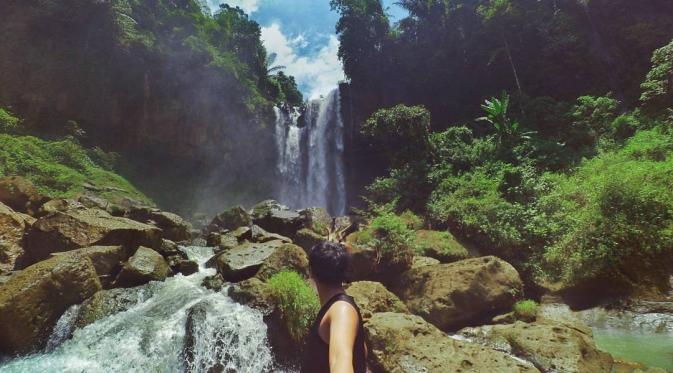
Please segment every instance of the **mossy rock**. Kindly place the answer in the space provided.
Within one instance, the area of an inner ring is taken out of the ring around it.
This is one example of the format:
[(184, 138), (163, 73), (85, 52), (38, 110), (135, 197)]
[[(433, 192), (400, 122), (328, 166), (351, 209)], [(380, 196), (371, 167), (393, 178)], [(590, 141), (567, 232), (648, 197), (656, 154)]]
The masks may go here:
[(443, 263), (448, 263), (469, 258), (469, 253), (465, 247), (456, 241), (451, 233), (445, 232), (426, 230), (418, 230), (414, 242), (416, 253), (419, 255), (434, 258)]
[(307, 254), (310, 253), (311, 248), (325, 241), (328, 238), (319, 234), (309, 229), (305, 228), (298, 231), (294, 241), (298, 246), (302, 247)]
[(31, 266), (11, 276), (8, 281), (0, 286), (0, 354), (5, 355), (35, 351), (44, 347), (53, 328), (60, 317), (70, 306), (81, 303), (102, 288), (94, 265), (87, 257), (73, 253), (56, 256)]
[(346, 290), (347, 294), (354, 298), (356, 303), (360, 309), (363, 320), (367, 320), (371, 318), (373, 314), (381, 312), (409, 313), (408, 309), (400, 299), (391, 292), (387, 290), (383, 284), (377, 282), (365, 281), (351, 283)]
[(309, 264), (307, 255), (301, 247), (291, 244), (284, 244), (266, 259), (255, 276), (261, 280), (266, 281), (276, 274), (286, 270), (290, 270), (300, 274), (301, 275), (306, 278), (308, 277), (308, 268)]
[(421, 372), (434, 373), (457, 372), (492, 372), (505, 373), (540, 372), (532, 364), (517, 360), (505, 353), (476, 344), (451, 338), (419, 316), (396, 313), (376, 313), (365, 325), (365, 332), (367, 343), (370, 353), (370, 360), (376, 372)]

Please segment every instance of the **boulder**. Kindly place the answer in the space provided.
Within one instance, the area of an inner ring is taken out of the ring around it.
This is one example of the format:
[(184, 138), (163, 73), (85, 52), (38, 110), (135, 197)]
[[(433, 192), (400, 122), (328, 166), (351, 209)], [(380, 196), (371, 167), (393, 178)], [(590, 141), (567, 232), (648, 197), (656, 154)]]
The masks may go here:
[(101, 210), (84, 209), (65, 212), (55, 212), (39, 219), (33, 224), (26, 237), (25, 246), (25, 254), (20, 260), (22, 267), (26, 266), (46, 258), (52, 253), (61, 252), (97, 245), (121, 245), (131, 248), (142, 246), (158, 248), (161, 242), (161, 230), (155, 227), (128, 219), (112, 216)]
[(243, 227), (240, 227), (232, 231), (231, 234), (240, 242), (244, 241), (245, 240), (252, 240), (252, 232), (251, 227), (247, 226)]
[[(198, 345), (199, 339), (204, 339), (203, 331), (203, 327), (207, 322), (207, 320), (209, 305), (206, 301), (201, 301), (188, 309), (185, 327), (185, 341), (182, 354), (187, 367), (198, 367), (197, 358), (198, 360)], [(225, 372), (225, 368), (218, 363), (208, 371), (219, 372)]]
[(222, 290), (225, 284), (224, 280), (220, 274), (214, 274), (216, 275), (208, 276), (202, 280), (201, 285), (207, 289), (211, 290), (218, 291), (218, 292)]
[(184, 276), (188, 276), (198, 272), (199, 270), (199, 266), (197, 262), (190, 260), (180, 260), (175, 267), (172, 267), (174, 272), (182, 274)]
[(291, 270), (300, 274), (308, 278), (308, 257), (301, 247), (291, 244), (284, 244), (274, 251), (263, 263), (255, 277), (263, 281), (266, 281), (276, 274), (284, 270)]
[(133, 220), (157, 227), (161, 229), (163, 238), (177, 242), (189, 240), (191, 237), (192, 226), (178, 215), (153, 208), (143, 208), (133, 209), (129, 212), (127, 217)]
[(226, 281), (237, 282), (252, 277), (256, 274), (266, 259), (270, 257), (277, 249), (285, 244), (281, 241), (271, 241), (266, 243), (245, 243), (233, 249), (226, 251), (217, 257), (216, 264), (218, 271)]
[(271, 241), (275, 240), (279, 240), (288, 243), (292, 243), (292, 240), (288, 238), (278, 234), (268, 232), (262, 228), (254, 224), (251, 229), (251, 239), (253, 242), (262, 243)]
[(367, 343), (370, 353), (370, 360), (376, 371), (390, 373), (422, 372), (433, 373), (460, 372), (496, 372), (500, 373), (517, 372), (539, 372), (535, 367), (528, 363), (517, 360), (506, 354), (480, 345), (454, 339), (449, 337), (432, 325), (417, 316), (404, 314), (387, 313), (375, 313), (365, 325), (365, 331)]
[(0, 201), (14, 210), (23, 213), (34, 215), (40, 207), (47, 199), (39, 193), (39, 192), (30, 181), (22, 177), (16, 176), (4, 177), (0, 179)]
[(254, 206), (251, 210), (250, 214), (252, 219), (258, 219), (263, 217), (269, 214), (273, 211), (286, 211), (290, 209), (286, 206), (285, 206), (274, 200), (266, 200), (261, 202), (260, 202)]
[(141, 246), (123, 267), (114, 284), (117, 287), (132, 287), (142, 285), (151, 281), (163, 281), (169, 275), (170, 271), (169, 266), (162, 256), (154, 250)]
[(28, 215), (17, 212), (0, 202), (0, 274), (8, 273), (14, 269), (17, 258), (23, 254), (22, 241), (26, 231), (36, 220)]
[(85, 194), (78, 197), (77, 203), (87, 208), (99, 209), (104, 210), (110, 212), (111, 203), (109, 201), (99, 197), (93, 194)]
[(346, 247), (351, 256), (350, 264), (347, 273), (347, 277), (349, 281), (355, 281), (370, 280), (376, 277), (376, 273), (379, 261), (376, 251), (370, 247), (362, 245), (356, 245), (349, 242), (350, 238), (354, 235), (350, 235), (347, 239)]
[(127, 289), (114, 289), (98, 291), (93, 296), (82, 303), (77, 312), (77, 316), (74, 323), (74, 328), (82, 328), (104, 318), (127, 310), (141, 302), (147, 296), (145, 287), (136, 287)]
[(428, 266), (412, 269), (406, 272), (396, 281), (393, 290), (405, 303), (411, 312), (424, 318), (442, 330), (453, 330), (487, 321), (499, 314), (509, 311), (522, 293), (523, 285), (518, 272), (508, 263), (498, 258), (490, 256), (460, 261), (453, 263)]
[(308, 255), (312, 247), (325, 241), (328, 238), (319, 234), (307, 228), (303, 228), (297, 232), (295, 238), (294, 243), (303, 248)]
[(81, 303), (102, 288), (95, 267), (89, 259), (80, 255), (59, 255), (31, 266), (11, 276), (8, 282), (0, 285), (0, 345), (0, 355), (10, 355), (38, 350), (44, 347), (54, 326), (60, 317), (70, 306)]
[(329, 231), (332, 224), (332, 218), (329, 214), (325, 209), (321, 208), (313, 207), (315, 208), (309, 208), (299, 211), (299, 213), (302, 217), (305, 223), (304, 227), (322, 236), (326, 236), (330, 233)]
[(217, 251), (224, 251), (235, 247), (239, 245), (239, 241), (237, 237), (231, 232), (221, 233), (216, 232), (212, 232), (207, 235), (206, 240), (206, 245), (209, 247), (215, 247)]
[(400, 299), (384, 287), (381, 283), (368, 281), (353, 282), (346, 290), (347, 294), (354, 298), (356, 303), (360, 309), (363, 320), (367, 320), (371, 318), (373, 314), (382, 312), (409, 313), (408, 309)]
[(233, 207), (216, 216), (211, 222), (206, 229), (208, 233), (213, 232), (219, 232), (225, 230), (234, 230), (240, 227), (249, 227), (252, 221), (250, 216), (246, 210), (240, 206)]
[(235, 284), (228, 288), (228, 295), (237, 302), (259, 310), (268, 315), (273, 311), (275, 306), (272, 298), (267, 289), (266, 285), (262, 280), (253, 277)]
[(293, 240), (296, 235), (297, 231), (303, 227), (304, 219), (298, 212), (289, 210), (284, 206), (276, 205), (276, 201), (267, 201), (254, 207), (252, 215), (253, 223), (270, 232), (280, 234)]
[(166, 257), (174, 255), (179, 255), (183, 254), (179, 249), (179, 248), (178, 244), (170, 240), (164, 239), (162, 239), (160, 244), (157, 250), (156, 251), (160, 253), (162, 256)]
[(121, 270), (124, 263), (129, 257), (129, 252), (124, 246), (94, 246), (77, 250), (70, 252), (54, 254), (55, 255), (82, 255), (88, 258), (93, 264), (99, 279), (103, 288), (107, 289), (111, 287), (115, 279)]
[(545, 372), (590, 373), (610, 373), (613, 365), (613, 359), (609, 354), (601, 351), (596, 347), (590, 331), (586, 333), (587, 327), (574, 328), (567, 325), (548, 321), (543, 321), (532, 323), (518, 321), (514, 324), (486, 326), (461, 330), (460, 335), (489, 347), (506, 351), (533, 363), (536, 367)]
[(42, 217), (54, 212), (65, 212), (73, 210), (82, 209), (87, 208), (83, 204), (77, 201), (69, 199), (54, 199), (44, 203), (39, 209), (35, 216)]

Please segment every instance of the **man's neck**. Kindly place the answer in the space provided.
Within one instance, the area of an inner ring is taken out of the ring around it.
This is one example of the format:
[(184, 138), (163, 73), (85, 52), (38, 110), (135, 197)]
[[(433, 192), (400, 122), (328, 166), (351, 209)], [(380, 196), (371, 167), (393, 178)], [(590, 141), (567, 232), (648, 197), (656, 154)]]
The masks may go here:
[(345, 293), (343, 286), (326, 285), (318, 283), (316, 283), (316, 286), (321, 305), (322, 306), (335, 296), (339, 294)]

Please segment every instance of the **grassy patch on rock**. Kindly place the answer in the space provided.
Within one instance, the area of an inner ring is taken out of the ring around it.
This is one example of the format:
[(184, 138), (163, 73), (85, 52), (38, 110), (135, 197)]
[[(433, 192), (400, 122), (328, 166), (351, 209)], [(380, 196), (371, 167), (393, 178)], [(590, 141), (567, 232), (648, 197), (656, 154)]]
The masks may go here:
[(270, 294), (277, 306), (283, 323), (291, 337), (296, 342), (302, 341), (319, 310), (320, 304), (317, 296), (315, 292), (304, 279), (301, 275), (292, 271), (283, 271), (274, 275), (268, 280), (267, 285)]
[(532, 321), (536, 319), (539, 308), (539, 304), (533, 300), (523, 300), (515, 303), (513, 307), (513, 311), (516, 318), (520, 320)]
[(31, 136), (15, 136), (7, 134), (0, 134), (0, 176), (23, 176), (32, 182), (41, 193), (52, 198), (71, 198), (85, 191), (85, 184), (89, 184), (98, 190), (98, 194), (107, 199), (114, 201), (126, 197), (132, 198), (144, 202), (150, 202), (148, 198), (121, 176), (100, 166), (91, 159), (86, 149), (74, 141), (69, 139), (54, 141), (47, 141)]

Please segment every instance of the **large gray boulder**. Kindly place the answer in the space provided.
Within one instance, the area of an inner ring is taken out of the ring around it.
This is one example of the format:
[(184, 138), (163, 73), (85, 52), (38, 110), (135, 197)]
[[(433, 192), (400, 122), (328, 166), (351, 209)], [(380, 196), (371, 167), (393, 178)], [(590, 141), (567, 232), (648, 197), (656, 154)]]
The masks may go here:
[(252, 215), (253, 223), (272, 233), (276, 233), (289, 238), (294, 239), (298, 230), (302, 229), (304, 222), (304, 218), (298, 212), (289, 210), (284, 206), (278, 204), (274, 201), (265, 201), (254, 207)]
[(275, 233), (271, 233), (256, 225), (253, 225), (251, 229), (251, 238), (252, 242), (262, 243), (271, 241), (275, 240), (279, 240), (288, 243), (292, 243), (292, 240), (287, 237)]
[(475, 325), (490, 319), (499, 314), (509, 311), (523, 292), (523, 284), (517, 271), (508, 263), (498, 258), (490, 256), (444, 264), (425, 266), (407, 271), (396, 281), (393, 291), (405, 302), (411, 312), (424, 318), (442, 330), (456, 330), (466, 326)]
[(237, 206), (229, 209), (216, 216), (211, 222), (206, 229), (207, 233), (214, 232), (218, 232), (228, 230), (234, 230), (240, 227), (247, 227), (251, 225), (252, 221), (249, 213), (242, 207)]
[(489, 347), (500, 349), (516, 355), (532, 363), (542, 371), (547, 372), (570, 373), (611, 373), (613, 365), (613, 358), (607, 353), (600, 351), (594, 343), (591, 332), (586, 326), (575, 327), (546, 320), (533, 323), (526, 323), (519, 321), (513, 324), (485, 326), (461, 330), (460, 335)]
[(191, 237), (192, 225), (176, 214), (159, 210), (160, 209), (146, 207), (146, 208), (133, 209), (129, 212), (127, 217), (133, 220), (157, 227), (161, 229), (163, 238), (177, 242), (189, 240)]
[(387, 373), (401, 373), (416, 372), (435, 373), (458, 372), (496, 372), (500, 373), (519, 372), (540, 372), (533, 365), (522, 362), (504, 353), (476, 344), (450, 338), (438, 329), (418, 316), (396, 313), (375, 313), (365, 325), (365, 331), (367, 343), (370, 353), (370, 360), (375, 371)]
[(170, 268), (168, 264), (161, 255), (152, 249), (141, 246), (123, 267), (114, 283), (115, 287), (132, 287), (142, 285), (152, 281), (164, 281), (170, 272)]
[(54, 326), (62, 314), (72, 305), (79, 304), (102, 289), (95, 266), (87, 256), (71, 253), (59, 255), (33, 265), (14, 275), (5, 283), (0, 286), (0, 355), (22, 354), (41, 349), (45, 345)]
[(263, 263), (277, 250), (286, 244), (279, 240), (262, 243), (245, 243), (230, 250), (224, 252), (217, 257), (216, 262), (216, 266), (219, 272), (225, 280), (233, 282), (241, 281), (254, 276), (259, 270)]
[(0, 275), (5, 274), (13, 270), (17, 259), (23, 254), (22, 241), (24, 234), (36, 220), (28, 215), (17, 212), (0, 202)]
[(65, 212), (55, 212), (39, 219), (33, 224), (26, 237), (25, 244), (25, 254), (20, 258), (21, 268), (46, 258), (53, 253), (67, 251), (85, 247), (100, 245), (120, 245), (130, 248), (141, 246), (160, 248), (162, 232), (159, 228), (124, 218), (112, 216), (104, 211), (91, 209), (81, 209)]

